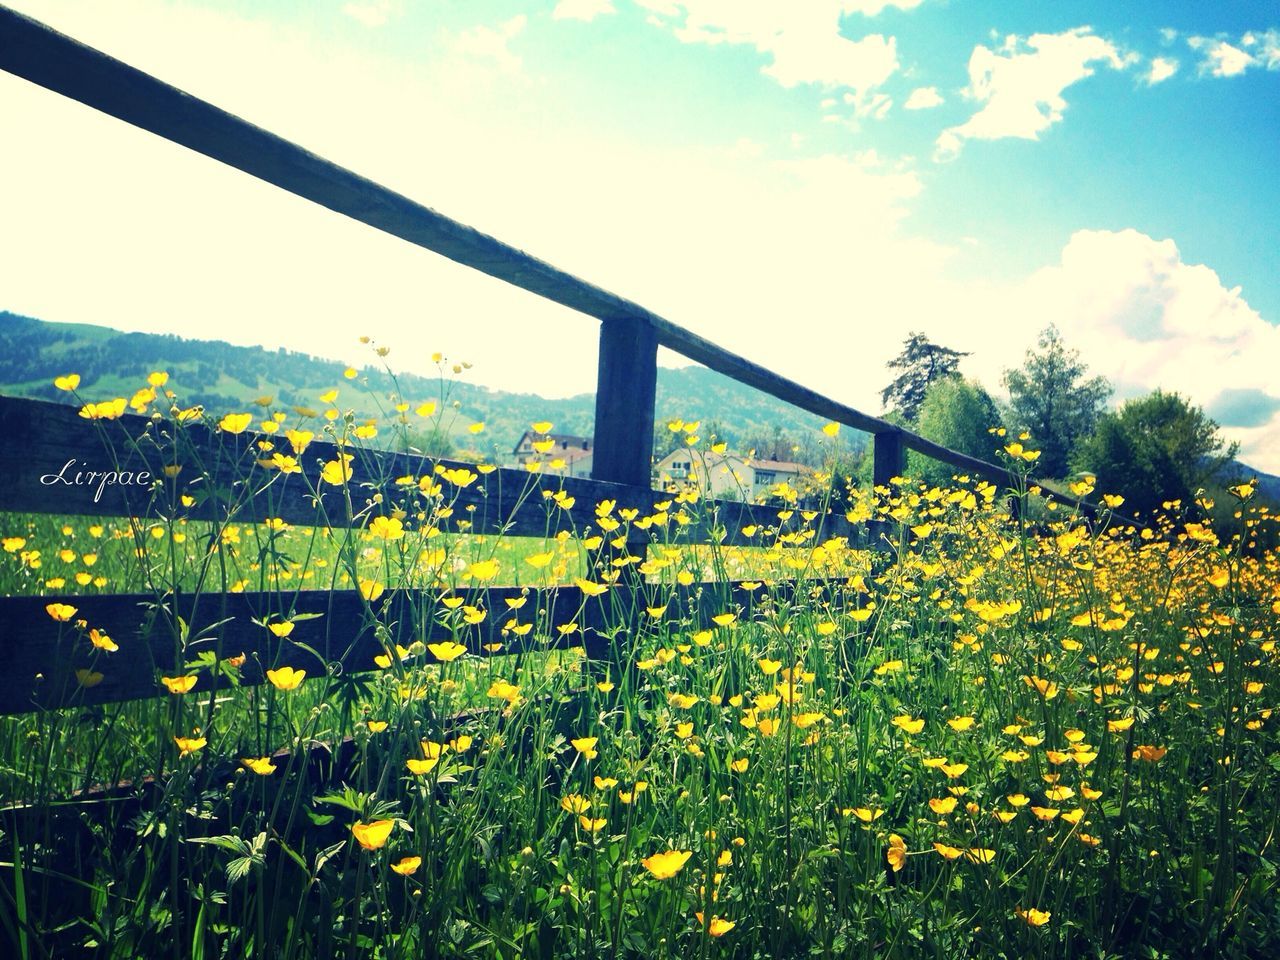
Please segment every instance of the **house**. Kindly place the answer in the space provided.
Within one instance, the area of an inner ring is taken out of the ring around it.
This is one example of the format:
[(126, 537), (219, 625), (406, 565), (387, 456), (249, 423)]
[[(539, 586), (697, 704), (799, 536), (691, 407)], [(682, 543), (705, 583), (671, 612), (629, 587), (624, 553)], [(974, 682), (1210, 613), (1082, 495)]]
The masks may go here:
[(567, 476), (590, 478), (594, 455), (591, 438), (565, 434), (540, 434), (528, 429), (521, 437), (513, 449), (513, 467), (524, 468), (528, 463), (536, 461), (541, 462), (543, 471)]
[(711, 497), (752, 501), (766, 498), (777, 484), (785, 482), (797, 487), (799, 479), (812, 472), (810, 467), (792, 462), (756, 459), (729, 452), (722, 453), (694, 448), (679, 448), (658, 461), (654, 468), (656, 481), (661, 485), (692, 482)]

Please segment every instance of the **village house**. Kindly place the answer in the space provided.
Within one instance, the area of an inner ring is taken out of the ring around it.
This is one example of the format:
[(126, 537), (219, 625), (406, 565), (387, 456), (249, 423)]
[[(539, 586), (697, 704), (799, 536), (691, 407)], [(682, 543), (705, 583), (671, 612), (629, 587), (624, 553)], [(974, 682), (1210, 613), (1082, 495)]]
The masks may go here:
[[(543, 471), (571, 477), (590, 478), (593, 464), (592, 442), (590, 438), (564, 434), (539, 434), (529, 429), (521, 437), (513, 450), (513, 467), (523, 468), (532, 461), (541, 461)], [(549, 440), (552, 446), (543, 453), (534, 444), (545, 445)]]
[(655, 464), (655, 479), (661, 486), (673, 482), (695, 482), (700, 489), (714, 498), (752, 501), (767, 497), (774, 486), (784, 482), (796, 487), (802, 477), (812, 472), (811, 468), (794, 462), (756, 459), (729, 452), (721, 454), (708, 450), (681, 448), (670, 453)]

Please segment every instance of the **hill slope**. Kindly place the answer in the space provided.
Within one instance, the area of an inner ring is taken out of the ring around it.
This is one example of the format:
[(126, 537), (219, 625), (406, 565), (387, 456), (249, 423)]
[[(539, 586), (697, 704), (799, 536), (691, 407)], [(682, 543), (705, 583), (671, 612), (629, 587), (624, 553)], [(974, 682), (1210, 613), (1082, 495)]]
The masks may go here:
[[(80, 394), (95, 399), (132, 394), (153, 370), (169, 371), (171, 386), (187, 404), (199, 403), (215, 413), (242, 409), (254, 398), (270, 394), (280, 406), (316, 405), (319, 393), (344, 383), (344, 364), (295, 351), (236, 346), (220, 341), (194, 340), (172, 335), (128, 333), (94, 325), (50, 323), (0, 310), (0, 393), (66, 402), (68, 396), (52, 386), (53, 377), (72, 372), (81, 374)], [(550, 419), (558, 432), (590, 436), (594, 421), (594, 394), (558, 399), (501, 391), (454, 380), (444, 381), (407, 373), (394, 379), (384, 370), (367, 366), (360, 374), (370, 384), (367, 392), (349, 385), (343, 392), (343, 402), (354, 403), (362, 414), (376, 414), (374, 397), (384, 398), (395, 391), (411, 402), (443, 398), (458, 405), (454, 424), (455, 442), (501, 462), (531, 422)], [(778, 427), (794, 437), (814, 436), (820, 419), (702, 367), (658, 370), (656, 413), (658, 424), (672, 418), (716, 423), (717, 434), (733, 443)], [(473, 421), (485, 421), (486, 431), (477, 438), (464, 430)]]

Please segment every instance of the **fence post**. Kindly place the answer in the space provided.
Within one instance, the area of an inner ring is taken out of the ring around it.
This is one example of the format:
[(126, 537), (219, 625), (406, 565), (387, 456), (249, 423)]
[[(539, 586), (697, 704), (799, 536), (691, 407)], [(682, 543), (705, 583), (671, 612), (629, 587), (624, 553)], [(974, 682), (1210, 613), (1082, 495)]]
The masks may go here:
[(905, 453), (900, 432), (895, 431), (874, 434), (872, 439), (873, 455), (873, 485), (878, 486), (888, 486), (891, 478), (902, 475), (905, 469)]
[(646, 487), (650, 486), (656, 383), (657, 336), (651, 324), (638, 320), (627, 318), (601, 322), (593, 447), (592, 479)]

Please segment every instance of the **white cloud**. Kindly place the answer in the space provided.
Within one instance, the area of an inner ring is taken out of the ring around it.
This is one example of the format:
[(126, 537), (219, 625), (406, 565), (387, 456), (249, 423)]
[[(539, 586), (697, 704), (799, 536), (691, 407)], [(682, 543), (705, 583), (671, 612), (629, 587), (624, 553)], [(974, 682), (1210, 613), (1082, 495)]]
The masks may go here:
[(920, 110), (933, 108), (941, 105), (944, 101), (935, 86), (915, 88), (902, 107), (906, 110)]
[(553, 19), (571, 19), (589, 22), (593, 20), (598, 16), (612, 14), (617, 11), (610, 0), (559, 0), (552, 13)]
[(869, 17), (877, 15), (887, 8), (892, 7), (906, 11), (911, 10), (919, 6), (924, 0), (846, 0), (842, 5), (844, 13), (859, 13)]
[(881, 85), (899, 69), (895, 38), (872, 34), (853, 41), (840, 33), (841, 17), (865, 5), (880, 10), (886, 5), (875, 0), (864, 4), (842, 0), (807, 0), (803, 3), (782, 3), (770, 0), (637, 0), (642, 6), (667, 19), (662, 21), (683, 43), (747, 44), (771, 58), (762, 71), (787, 88), (805, 84), (868, 90)]
[(1188, 38), (1187, 43), (1192, 49), (1203, 53), (1203, 59), (1199, 68), (1201, 73), (1216, 77), (1230, 77), (1242, 74), (1251, 66), (1256, 64), (1254, 57), (1245, 51), (1223, 40), (1196, 36)]
[(364, 0), (364, 2), (351, 2), (344, 4), (341, 10), (344, 14), (371, 28), (384, 26), (398, 10), (398, 0)]
[(522, 32), (527, 23), (527, 16), (520, 14), (494, 27), (480, 25), (461, 32), (456, 37), (454, 48), (457, 53), (476, 60), (491, 62), (504, 73), (518, 73), (521, 67), (521, 58), (510, 50), (508, 43)]
[(1151, 60), (1149, 70), (1145, 80), (1149, 86), (1153, 86), (1174, 76), (1180, 66), (1176, 59), (1156, 57)]
[(999, 49), (976, 46), (969, 61), (970, 84), (965, 93), (984, 106), (964, 123), (944, 130), (936, 142), (939, 159), (954, 157), (968, 139), (993, 140), (1011, 137), (1035, 140), (1047, 128), (1062, 119), (1067, 103), (1062, 94), (1066, 88), (1094, 73), (1093, 65), (1100, 63), (1121, 70), (1126, 63), (1113, 43), (1092, 33), (1087, 26), (1055, 34), (1035, 34), (1024, 40), (1011, 34)]
[(1201, 75), (1222, 78), (1238, 76), (1255, 67), (1260, 67), (1271, 71), (1280, 70), (1280, 29), (1273, 28), (1263, 32), (1247, 32), (1233, 43), (1222, 37), (1191, 36), (1187, 38), (1187, 46), (1203, 55), (1198, 69)]
[(1280, 29), (1272, 28), (1261, 34), (1246, 34), (1242, 41), (1248, 46), (1257, 48), (1256, 59), (1269, 70), (1280, 70)]
[[(875, 411), (884, 359), (896, 352), (903, 318), (938, 313), (950, 248), (906, 233), (901, 223), (924, 189), (914, 168), (873, 153), (803, 157), (804, 150), (761, 151), (750, 141), (703, 149), (604, 136), (578, 117), (529, 122), (525, 103), (511, 100), (501, 57), (478, 58), (471, 73), (459, 73), (448, 35), (411, 68), (252, 19), (149, 0), (122, 0), (108, 8), (93, 0), (20, 0), (28, 11), (63, 30), (404, 194), (658, 312), (697, 333), (844, 401)], [(596, 324), (580, 315), (344, 218), (54, 94), (0, 73), (0, 130), (38, 147), (8, 157), (0, 191), (7, 229), (0, 232), (0, 307), (39, 317), (298, 349), (349, 361), (364, 360), (355, 336), (365, 333), (392, 347), (395, 368), (430, 374), (433, 349), (478, 364), (469, 376), (495, 386), (556, 396), (594, 389)], [(237, 71), (227, 71), (221, 50), (237, 49)], [(76, 216), (50, 216), (52, 199)]]
[[(1211, 267), (1185, 262), (1173, 240), (1157, 240), (1132, 228), (1120, 231), (1084, 230), (1074, 233), (1063, 250), (1060, 263), (1037, 271), (1023, 282), (969, 303), (970, 315), (985, 311), (988, 339), (978, 348), (975, 362), (985, 383), (996, 384), (1002, 369), (1020, 362), (1018, 350), (1006, 343), (1008, 330), (1034, 316), (1037, 327), (1056, 322), (1070, 346), (1077, 347), (1092, 371), (1109, 377), (1121, 398), (1144, 394), (1155, 388), (1176, 391), (1207, 408), (1226, 391), (1258, 391), (1260, 395), (1280, 398), (1273, 373), (1280, 362), (1280, 328), (1264, 320), (1246, 301), (1239, 287), (1228, 288)], [(1280, 472), (1280, 416), (1264, 427), (1223, 426), (1226, 437), (1240, 441), (1245, 462), (1270, 472)]]

